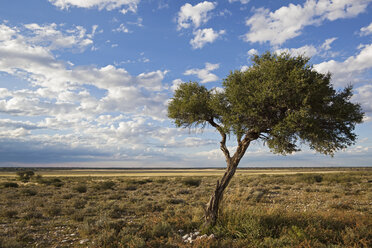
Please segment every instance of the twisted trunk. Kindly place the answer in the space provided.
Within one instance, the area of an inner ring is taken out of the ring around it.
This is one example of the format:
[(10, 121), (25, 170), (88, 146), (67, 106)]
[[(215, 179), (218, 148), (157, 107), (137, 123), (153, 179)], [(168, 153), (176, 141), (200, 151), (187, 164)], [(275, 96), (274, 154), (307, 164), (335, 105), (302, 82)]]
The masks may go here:
[(232, 165), (228, 167), (221, 180), (221, 182), (217, 179), (217, 184), (208, 204), (207, 207), (205, 215), (206, 224), (211, 226), (215, 225), (218, 217), (219, 205), (223, 197), (223, 193), (235, 173), (238, 164), (234, 165)]
[(238, 146), (235, 154), (231, 158), (225, 143), (226, 143), (226, 135), (221, 131), (222, 129), (216, 124), (214, 122), (210, 123), (219, 130), (222, 136), (221, 147), (220, 147), (224, 154), (226, 158), (227, 168), (221, 180), (217, 180), (217, 184), (215, 189), (212, 195), (205, 211), (205, 217), (206, 225), (215, 226), (218, 216), (220, 202), (222, 201), (224, 191), (229, 184), (236, 171), (238, 165), (241, 159), (244, 155), (251, 141), (255, 140), (259, 137), (259, 133), (251, 132), (247, 133), (242, 141), (238, 138)]

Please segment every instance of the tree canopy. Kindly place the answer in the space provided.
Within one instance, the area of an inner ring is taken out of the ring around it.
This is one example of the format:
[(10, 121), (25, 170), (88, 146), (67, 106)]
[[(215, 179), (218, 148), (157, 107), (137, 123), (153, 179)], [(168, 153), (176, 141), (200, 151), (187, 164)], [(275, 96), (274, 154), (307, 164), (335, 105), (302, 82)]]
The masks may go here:
[(311, 149), (321, 153), (333, 155), (335, 151), (345, 148), (354, 143), (356, 136), (353, 132), (356, 124), (362, 122), (363, 114), (360, 105), (350, 102), (353, 87), (349, 86), (340, 91), (336, 91), (331, 84), (331, 75), (318, 73), (308, 63), (310, 59), (302, 56), (293, 57), (285, 53), (279, 55), (266, 53), (260, 56), (256, 55), (253, 59), (253, 65), (245, 72), (237, 71), (231, 72), (223, 82), (223, 90), (209, 89), (195, 82), (184, 83), (179, 86), (170, 102), (168, 109), (168, 116), (174, 120), (176, 125), (180, 127), (189, 127), (210, 124), (225, 134), (234, 134), (237, 138), (238, 144), (247, 133), (256, 134), (274, 153), (286, 154), (301, 150), (298, 144), (307, 143)]
[[(310, 59), (303, 56), (293, 57), (285, 53), (279, 55), (268, 53), (259, 56), (254, 56), (252, 66), (244, 72), (238, 71), (231, 72), (223, 81), (221, 90), (214, 89), (210, 90), (196, 82), (182, 83), (175, 92), (168, 106), (168, 116), (174, 120), (176, 125), (180, 127), (204, 126), (208, 124), (217, 129), (221, 136), (220, 147), (225, 156), (227, 168), (221, 180), (217, 182), (216, 188), (206, 209), (206, 223), (214, 225), (217, 221), (219, 205), (224, 191), (231, 180), (241, 159), (252, 141), (261, 140), (275, 153), (286, 154), (301, 150), (300, 145), (304, 143), (314, 150), (327, 155), (332, 155), (338, 150), (354, 144), (357, 136), (353, 133), (356, 124), (361, 122), (364, 116), (360, 105), (350, 102), (353, 87), (349, 86), (337, 92), (331, 84), (331, 75), (319, 73), (308, 63)], [(226, 145), (226, 136), (233, 134), (237, 139), (237, 149), (232, 156)]]

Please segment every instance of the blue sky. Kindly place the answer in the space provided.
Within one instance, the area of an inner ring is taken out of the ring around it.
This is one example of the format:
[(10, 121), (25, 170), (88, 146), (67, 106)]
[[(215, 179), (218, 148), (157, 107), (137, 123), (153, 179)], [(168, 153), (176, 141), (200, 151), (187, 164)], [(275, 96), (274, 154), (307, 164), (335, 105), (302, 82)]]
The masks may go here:
[[(357, 126), (358, 141), (354, 146), (339, 152), (332, 158), (313, 153), (304, 145), (301, 152), (286, 156), (274, 155), (259, 141), (251, 145), (240, 165), (255, 167), (270, 166), (372, 166), (372, 0), (329, 0), (285, 1), (225, 0), (221, 1), (89, 0), (2, 0), (0, 4), (0, 166), (43, 166), (154, 167), (204, 167), (225, 166), (222, 153), (219, 149), (219, 135), (209, 126), (202, 131), (177, 129), (166, 116), (167, 103), (180, 82), (197, 81), (209, 88), (220, 87), (223, 79), (233, 70), (246, 70), (251, 65), (250, 57), (267, 51), (276, 52), (286, 51), (294, 55), (304, 54), (310, 57), (315, 70), (332, 73), (334, 87), (340, 89), (349, 84), (354, 84), (354, 95), (352, 101), (361, 103), (366, 115), (364, 123)], [(235, 145), (232, 138), (229, 145), (233, 151)]]

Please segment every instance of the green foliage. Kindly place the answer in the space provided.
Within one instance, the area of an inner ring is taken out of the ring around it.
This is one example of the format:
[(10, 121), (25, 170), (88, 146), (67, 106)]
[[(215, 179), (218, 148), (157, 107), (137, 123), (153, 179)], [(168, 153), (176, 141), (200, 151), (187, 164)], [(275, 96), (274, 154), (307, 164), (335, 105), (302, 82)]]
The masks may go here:
[(341, 91), (336, 91), (331, 84), (331, 75), (319, 73), (308, 64), (309, 58), (301, 56), (293, 57), (285, 53), (279, 55), (268, 53), (254, 57), (252, 66), (245, 72), (235, 71), (230, 73), (223, 82), (224, 91), (209, 90), (195, 82), (183, 83), (176, 91), (168, 106), (168, 116), (174, 120), (176, 125), (180, 127), (187, 127), (217, 123), (225, 134), (235, 134), (239, 140), (249, 133), (254, 133), (257, 138), (262, 140), (274, 153), (286, 154), (301, 150), (298, 146), (299, 142), (308, 144), (310, 148), (320, 153), (332, 155), (338, 150), (345, 148), (355, 143), (356, 136), (353, 132), (356, 124), (361, 122), (364, 114), (359, 104), (350, 103), (353, 87), (349, 86)]
[(24, 182), (28, 182), (34, 175), (34, 171), (30, 170), (21, 170), (23, 171), (18, 171), (17, 174), (20, 180), (20, 181)]

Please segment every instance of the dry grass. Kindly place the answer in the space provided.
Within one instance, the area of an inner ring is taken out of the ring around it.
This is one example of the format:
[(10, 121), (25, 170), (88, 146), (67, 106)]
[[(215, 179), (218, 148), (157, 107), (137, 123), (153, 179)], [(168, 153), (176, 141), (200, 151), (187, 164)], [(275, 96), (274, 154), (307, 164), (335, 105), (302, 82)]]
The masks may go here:
[[(232, 181), (225, 195), (220, 220), (214, 228), (202, 229), (204, 205), (208, 200), (218, 176), (197, 176), (198, 170), (188, 172), (192, 177), (170, 175), (159, 177), (155, 176), (153, 171), (145, 176), (120, 177), (98, 171), (96, 176), (86, 177), (66, 171), (57, 178), (36, 177), (25, 183), (21, 182), (15, 177), (0, 177), (0, 247), (170, 247), (370, 247), (372, 238), (372, 170), (367, 168), (358, 170), (327, 171), (321, 170), (294, 170), (294, 174), (278, 170), (272, 171), (264, 170), (265, 174), (248, 174), (253, 172), (241, 170)], [(200, 240), (191, 245), (183, 242), (182, 235), (199, 229), (204, 233), (215, 233), (216, 239), (211, 240)], [(11, 187), (15, 182), (19, 187)], [(100, 177), (98, 173), (105, 175)]]

